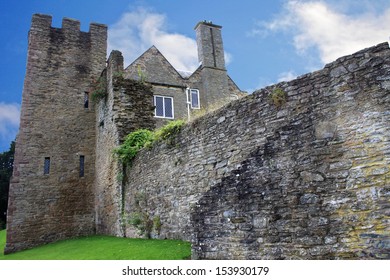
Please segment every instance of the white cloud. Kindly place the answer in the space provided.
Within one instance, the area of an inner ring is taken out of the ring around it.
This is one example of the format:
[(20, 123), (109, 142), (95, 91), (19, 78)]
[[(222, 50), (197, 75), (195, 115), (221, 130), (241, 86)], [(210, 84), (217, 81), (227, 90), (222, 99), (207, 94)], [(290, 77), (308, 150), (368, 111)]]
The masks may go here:
[[(250, 33), (253, 35), (260, 35), (265, 36), (270, 32), (285, 31), (293, 34), (293, 43), (295, 48), (299, 54), (306, 54), (310, 49), (315, 48), (318, 52), (322, 63), (329, 63), (340, 57), (388, 40), (390, 33), (389, 29), (390, 15), (390, 5), (378, 12), (374, 7), (367, 8), (365, 13), (346, 13), (346, 3), (349, 1), (341, 1), (339, 5), (343, 5), (343, 12), (323, 1), (303, 1), (289, 0), (285, 5), (283, 11), (273, 20), (269, 22), (262, 22)], [(369, 3), (363, 2), (368, 7)], [(337, 5), (336, 1), (333, 5)]]
[(280, 73), (278, 77), (278, 82), (287, 81), (285, 82), (290, 81), (296, 78), (297, 76), (297, 75), (294, 71), (290, 70), (290, 71)]
[(144, 52), (154, 44), (177, 70), (194, 71), (198, 66), (198, 62), (196, 41), (189, 37), (180, 34), (168, 32), (166, 26), (166, 19), (165, 15), (151, 12), (143, 8), (139, 8), (135, 11), (123, 14), (119, 21), (109, 28), (109, 38), (108, 43), (110, 51), (115, 49), (121, 51), (125, 59), (126, 66), (133, 61)]
[(2, 102), (0, 102), (0, 138), (6, 140), (11, 140), (15, 138), (17, 132), (19, 127), (20, 115), (20, 108), (19, 104), (14, 103), (10, 104)]
[(224, 54), (225, 65), (229, 65), (233, 60), (233, 58), (232, 54), (229, 53), (225, 51)]
[(256, 83), (254, 88), (247, 88), (243, 90), (247, 92), (249, 93), (252, 93), (257, 90), (260, 89), (264, 88), (271, 85), (275, 84), (275, 82), (268, 78), (263, 76), (261, 76), (257, 78)]

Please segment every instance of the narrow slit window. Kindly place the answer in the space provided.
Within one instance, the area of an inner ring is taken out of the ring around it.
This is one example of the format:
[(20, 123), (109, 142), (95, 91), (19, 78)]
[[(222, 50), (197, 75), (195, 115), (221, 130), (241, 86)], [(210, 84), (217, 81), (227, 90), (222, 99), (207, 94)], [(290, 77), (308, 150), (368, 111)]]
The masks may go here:
[(50, 157), (45, 157), (44, 162), (44, 174), (46, 175), (50, 174)]
[(82, 155), (80, 157), (79, 164), (80, 162), (79, 167), (79, 173), (80, 177), (84, 177), (85, 173), (85, 157), (86, 156)]
[(89, 108), (89, 93), (87, 92), (85, 92), (84, 97), (84, 108)]

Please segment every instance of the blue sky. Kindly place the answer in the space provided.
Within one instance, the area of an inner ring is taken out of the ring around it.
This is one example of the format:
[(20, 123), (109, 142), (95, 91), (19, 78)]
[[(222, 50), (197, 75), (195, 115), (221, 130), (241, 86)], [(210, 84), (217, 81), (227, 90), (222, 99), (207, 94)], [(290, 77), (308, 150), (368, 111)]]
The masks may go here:
[(0, 52), (2, 56), (0, 66), (0, 152), (7, 150), (18, 130), (20, 105), (26, 64), (27, 38), (32, 14), (37, 13), (49, 14), (53, 16), (53, 27), (60, 27), (63, 16), (80, 20), (82, 31), (88, 31), (90, 22), (105, 23), (109, 28), (109, 49), (118, 49), (123, 52), (127, 65), (151, 46), (155, 45), (178, 70), (193, 70), (197, 63), (194, 27), (200, 20), (209, 20), (216, 24), (223, 26), (222, 32), (227, 61), (228, 73), (241, 89), (249, 92), (283, 80), (287, 80), (318, 69), (339, 57), (387, 41), (390, 35), (390, 1), (386, 0), (249, 0), (188, 0), (113, 0), (0, 0)]

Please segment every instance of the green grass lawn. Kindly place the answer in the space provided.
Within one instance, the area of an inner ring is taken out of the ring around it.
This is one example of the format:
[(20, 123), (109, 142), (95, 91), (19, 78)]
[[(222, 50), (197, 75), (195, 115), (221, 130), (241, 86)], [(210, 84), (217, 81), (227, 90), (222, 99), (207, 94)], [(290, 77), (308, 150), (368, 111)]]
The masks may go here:
[(2, 230), (0, 233), (0, 260), (177, 260), (190, 258), (191, 250), (189, 242), (178, 240), (156, 240), (119, 238), (110, 236), (93, 236), (67, 240), (62, 241), (7, 255), (4, 255), (3, 250), (5, 245), (6, 231)]

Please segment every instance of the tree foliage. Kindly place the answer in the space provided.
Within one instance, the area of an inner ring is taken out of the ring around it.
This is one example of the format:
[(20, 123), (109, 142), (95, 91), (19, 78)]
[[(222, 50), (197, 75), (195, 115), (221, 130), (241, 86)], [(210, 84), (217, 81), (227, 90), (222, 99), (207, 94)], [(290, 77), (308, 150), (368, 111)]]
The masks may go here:
[(4, 152), (0, 154), (0, 229), (5, 228), (6, 220), (6, 215), (8, 203), (8, 193), (9, 189), (10, 179), (12, 175), (14, 158), (15, 146), (15, 142), (13, 141), (10, 146), (9, 151)]

